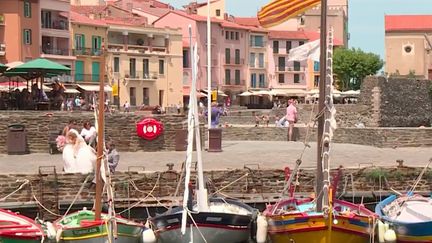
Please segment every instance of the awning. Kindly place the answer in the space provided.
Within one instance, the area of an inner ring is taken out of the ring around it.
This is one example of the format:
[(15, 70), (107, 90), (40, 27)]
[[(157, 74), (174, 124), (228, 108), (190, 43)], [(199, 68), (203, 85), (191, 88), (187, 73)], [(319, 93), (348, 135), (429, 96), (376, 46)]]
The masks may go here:
[[(85, 91), (94, 92), (98, 92), (99, 90), (99, 84), (92, 85), (84, 84), (77, 84), (77, 87)], [(104, 92), (112, 92), (112, 87), (111, 87), (107, 85), (105, 85), (104, 90)]]
[(65, 88), (64, 91), (64, 93), (71, 94), (75, 94), (80, 93), (77, 89), (69, 88)]
[(246, 91), (240, 94), (237, 95), (239, 96), (244, 96), (245, 97), (253, 95), (253, 93), (248, 91)]
[(302, 96), (300, 97), (306, 96), (307, 92), (305, 90), (301, 89), (274, 89), (273, 88), (272, 93), (277, 93), (277, 96)]

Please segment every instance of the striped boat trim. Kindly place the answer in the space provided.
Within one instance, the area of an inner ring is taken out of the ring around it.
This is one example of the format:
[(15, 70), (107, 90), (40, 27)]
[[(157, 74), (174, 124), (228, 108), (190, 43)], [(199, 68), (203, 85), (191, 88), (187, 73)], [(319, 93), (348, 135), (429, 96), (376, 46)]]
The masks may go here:
[(320, 0), (277, 0), (268, 4), (261, 9), (258, 14), (258, 18), (260, 23), (263, 27), (269, 27), (280, 24), (290, 18), (311, 8), (320, 3)]

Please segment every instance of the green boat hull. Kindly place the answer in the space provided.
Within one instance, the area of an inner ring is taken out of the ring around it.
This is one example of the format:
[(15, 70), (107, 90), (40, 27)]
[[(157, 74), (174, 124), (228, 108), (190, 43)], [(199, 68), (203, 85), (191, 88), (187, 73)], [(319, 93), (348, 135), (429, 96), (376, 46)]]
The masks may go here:
[(41, 240), (27, 239), (19, 239), (3, 237), (0, 237), (0, 243), (41, 243)]

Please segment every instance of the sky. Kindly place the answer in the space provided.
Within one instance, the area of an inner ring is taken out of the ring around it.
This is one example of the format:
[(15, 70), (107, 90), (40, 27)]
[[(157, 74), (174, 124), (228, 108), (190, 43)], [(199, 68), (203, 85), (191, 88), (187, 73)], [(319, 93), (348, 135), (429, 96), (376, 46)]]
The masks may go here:
[[(384, 15), (399, 14), (432, 14), (432, 0), (349, 0), (349, 32), (350, 34), (349, 47), (359, 48), (365, 51), (378, 54), (384, 59)], [(227, 11), (234, 16), (256, 16), (257, 10), (271, 0), (225, 0)], [(174, 6), (179, 8), (191, 1), (189, 0), (161, 0), (164, 2), (169, 3)], [(197, 1), (202, 3), (202, 0)]]

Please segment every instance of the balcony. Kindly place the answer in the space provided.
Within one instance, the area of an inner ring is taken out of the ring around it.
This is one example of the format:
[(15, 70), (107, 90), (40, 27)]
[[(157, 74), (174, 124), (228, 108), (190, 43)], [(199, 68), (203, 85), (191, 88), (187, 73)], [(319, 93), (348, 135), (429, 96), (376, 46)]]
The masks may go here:
[(258, 66), (256, 63), (252, 63), (252, 61), (249, 65), (250, 68), (253, 69), (265, 69), (267, 66), (267, 62), (258, 63)]
[(120, 53), (156, 53), (156, 54), (160, 53), (164, 54), (168, 52), (168, 49), (165, 47), (154, 46), (134, 45), (131, 44), (125, 45), (121, 43), (108, 43), (108, 50), (109, 52)]
[(0, 44), (0, 56), (5, 56), (6, 52), (6, 45), (4, 44)]
[(269, 85), (268, 82), (262, 82), (256, 83), (258, 82), (251, 82), (253, 81), (250, 82), (251, 84), (250, 88), (254, 89), (261, 88), (268, 88)]
[(49, 46), (45, 47), (42, 47), (41, 50), (43, 54), (52, 55), (67, 56), (71, 56), (71, 50), (66, 48), (53, 48)]
[(147, 80), (154, 81), (158, 79), (159, 75), (157, 72), (150, 72), (135, 71), (125, 70), (125, 72), (124, 76), (126, 79), (133, 80)]
[(67, 20), (56, 20), (54, 21), (46, 22), (42, 23), (42, 29), (47, 29), (64, 30), (69, 30), (69, 25)]
[(267, 44), (267, 42), (266, 41), (260, 42), (251, 41), (249, 46), (252, 48), (266, 48)]
[(73, 55), (78, 56), (101, 56), (103, 53), (103, 51), (99, 49), (87, 48), (83, 48), (79, 49), (73, 49), (72, 51)]
[(237, 80), (233, 79), (233, 80), (224, 79), (223, 82), (223, 86), (244, 86), (245, 84), (245, 80)]
[(75, 82), (99, 82), (100, 80), (100, 75), (98, 74), (85, 74), (75, 73)]
[(291, 73), (305, 72), (305, 67), (289, 67), (279, 66), (278, 65), (277, 72), (293, 72)]
[(245, 60), (242, 58), (231, 58), (229, 59), (225, 59), (225, 65), (243, 65), (245, 64)]

